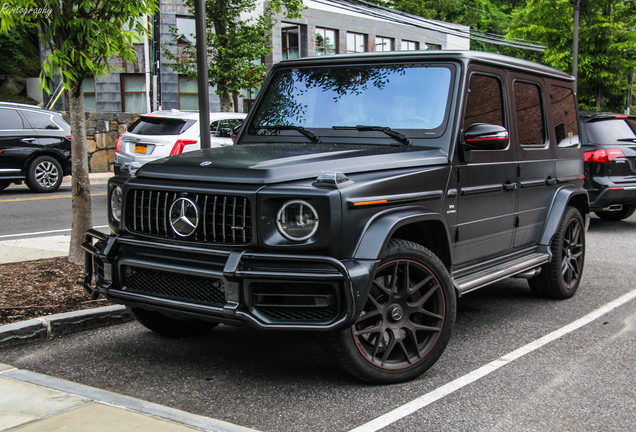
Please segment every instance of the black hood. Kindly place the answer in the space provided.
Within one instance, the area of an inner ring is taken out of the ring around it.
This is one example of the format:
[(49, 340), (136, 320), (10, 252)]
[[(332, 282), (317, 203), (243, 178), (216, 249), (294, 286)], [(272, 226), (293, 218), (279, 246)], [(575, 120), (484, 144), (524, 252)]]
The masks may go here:
[(315, 178), (324, 171), (338, 171), (347, 174), (388, 169), (448, 163), (447, 156), (438, 149), (410, 146), (400, 146), (316, 144), (261, 144), (239, 145), (189, 152), (178, 156), (165, 158), (144, 165), (135, 173), (138, 177), (233, 183), (268, 184), (297, 180)]

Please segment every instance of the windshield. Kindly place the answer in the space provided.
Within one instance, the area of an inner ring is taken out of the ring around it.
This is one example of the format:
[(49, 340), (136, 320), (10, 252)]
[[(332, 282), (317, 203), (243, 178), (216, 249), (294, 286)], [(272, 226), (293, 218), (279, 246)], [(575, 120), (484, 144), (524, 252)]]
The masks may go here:
[[(274, 126), (277, 134), (292, 135), (291, 128), (280, 128), (286, 126), (309, 130), (321, 137), (330, 136), (359, 134), (373, 129), (367, 127), (378, 127), (403, 131), (410, 137), (426, 138), (439, 136), (443, 133), (449, 105), (452, 76), (451, 65), (406, 65), (360, 66), (302, 68), (282, 70), (277, 73), (257, 109), (248, 133), (271, 135)], [(343, 132), (345, 126), (365, 126), (367, 129), (356, 129)]]

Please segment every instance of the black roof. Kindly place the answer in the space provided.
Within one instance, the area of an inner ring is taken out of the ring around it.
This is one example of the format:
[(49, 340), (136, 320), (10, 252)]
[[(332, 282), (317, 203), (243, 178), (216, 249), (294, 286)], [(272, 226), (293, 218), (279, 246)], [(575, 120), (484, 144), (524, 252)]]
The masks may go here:
[(288, 67), (293, 66), (330, 64), (332, 65), (371, 62), (420, 61), (436, 61), (453, 60), (465, 63), (475, 62), (525, 71), (529, 71), (564, 80), (574, 81), (574, 76), (553, 68), (533, 62), (503, 55), (479, 51), (457, 51), (436, 50), (432, 51), (407, 51), (385, 52), (373, 52), (350, 54), (340, 54), (325, 56), (307, 57), (282, 61), (273, 67)]

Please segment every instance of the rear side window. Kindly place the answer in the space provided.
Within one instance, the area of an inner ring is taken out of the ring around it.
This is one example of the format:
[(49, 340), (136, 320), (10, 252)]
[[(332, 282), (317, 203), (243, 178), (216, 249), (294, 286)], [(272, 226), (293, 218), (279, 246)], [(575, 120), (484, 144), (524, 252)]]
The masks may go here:
[(23, 116), (25, 117), (28, 123), (33, 129), (50, 130), (57, 130), (60, 128), (53, 122), (50, 114), (32, 112), (30, 111), (22, 111)]
[(475, 74), (470, 77), (470, 85), (467, 100), (463, 127), (465, 131), (470, 126), (476, 123), (484, 123), (504, 126), (503, 106), (502, 99), (501, 83), (499, 79), (489, 76)]
[(577, 120), (574, 95), (572, 90), (568, 88), (557, 86), (551, 86), (550, 93), (552, 115), (553, 119), (556, 139), (558, 147), (577, 147), (580, 145), (579, 138), (578, 124)]
[(24, 129), (23, 121), (17, 111), (13, 109), (0, 109), (0, 130), (20, 130)]
[(544, 116), (539, 85), (517, 81), (514, 85), (515, 111), (517, 123), (517, 127), (519, 142), (522, 146), (543, 146), (545, 143), (545, 136), (546, 130), (544, 126)]
[(212, 136), (226, 138), (231, 138), (232, 129), (241, 124), (243, 120), (239, 119), (227, 119), (225, 120), (221, 120), (215, 121), (211, 123), (211, 132)]
[(195, 123), (195, 120), (190, 120), (167, 118), (146, 117), (142, 117), (128, 127), (128, 132), (141, 135), (178, 135), (182, 133)]
[(585, 123), (587, 134), (591, 143), (606, 144), (633, 144), (636, 139), (636, 119), (632, 118), (624, 119), (609, 118)]

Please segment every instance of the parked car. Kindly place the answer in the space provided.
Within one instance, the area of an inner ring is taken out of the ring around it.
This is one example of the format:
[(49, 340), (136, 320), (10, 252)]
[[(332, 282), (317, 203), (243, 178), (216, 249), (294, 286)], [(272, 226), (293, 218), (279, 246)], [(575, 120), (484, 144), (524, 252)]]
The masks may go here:
[(590, 197), (590, 208), (600, 218), (607, 221), (617, 221), (627, 218), (633, 214), (636, 209), (636, 116), (597, 112), (582, 112), (580, 116), (581, 120), (581, 135), (585, 164), (585, 185)]
[(25, 181), (28, 187), (35, 192), (53, 192), (60, 187), (64, 176), (71, 174), (71, 138), (70, 127), (60, 113), (39, 108), (35, 106), (14, 103), (0, 102), (0, 190), (3, 190), (13, 183), (19, 184)]
[(573, 76), (538, 64), (483, 52), (428, 51), (340, 55), (290, 60), (274, 65), (233, 146), (192, 152), (144, 165), (133, 178), (113, 177), (108, 186), (110, 235), (90, 229), (83, 245), (87, 253), (85, 288), (93, 298), (103, 295), (113, 302), (129, 305), (138, 321), (153, 331), (172, 336), (203, 334), (219, 323), (251, 325), (268, 330), (296, 329), (320, 331), (329, 351), (345, 371), (371, 383), (393, 383), (416, 378), (438, 361), (451, 336), (459, 296), (509, 277), (528, 278), (531, 291), (539, 296), (562, 299), (573, 296), (582, 280), (585, 251), (585, 228), (588, 221), (588, 196), (583, 186), (583, 168)]
[[(198, 112), (188, 111), (168, 110), (170, 111), (158, 111), (143, 115), (136, 121), (128, 127), (127, 131), (120, 136), (117, 145), (114, 166), (114, 173), (134, 174), (138, 168), (150, 161), (200, 149), (199, 136), (200, 132)], [(240, 125), (247, 115), (243, 113), (214, 112), (210, 114), (211, 147), (220, 147), (232, 145), (231, 133), (233, 128)]]

